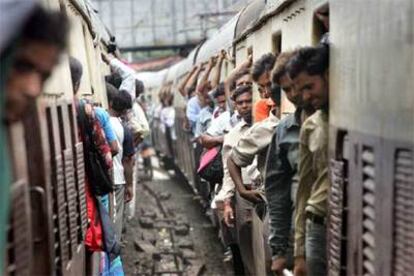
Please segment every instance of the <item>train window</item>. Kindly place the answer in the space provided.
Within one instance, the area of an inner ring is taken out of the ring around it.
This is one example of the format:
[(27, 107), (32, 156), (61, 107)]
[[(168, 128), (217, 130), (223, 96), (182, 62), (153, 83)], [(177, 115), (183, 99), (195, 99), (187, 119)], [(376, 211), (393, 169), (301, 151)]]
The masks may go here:
[(275, 54), (279, 54), (282, 50), (282, 36), (281, 32), (277, 32), (272, 35), (272, 52)]
[(329, 6), (330, 5), (326, 4), (316, 10), (313, 17), (313, 32), (312, 41), (314, 45), (316, 45), (322, 41), (323, 39), (324, 41), (324, 37), (329, 31)]

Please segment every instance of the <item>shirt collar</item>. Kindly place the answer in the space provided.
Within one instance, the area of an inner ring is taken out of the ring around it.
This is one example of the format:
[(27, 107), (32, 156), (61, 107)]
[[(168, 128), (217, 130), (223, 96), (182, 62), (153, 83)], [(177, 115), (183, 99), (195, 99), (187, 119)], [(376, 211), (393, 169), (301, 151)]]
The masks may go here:
[(297, 107), (294, 113), (289, 115), (289, 118), (287, 120), (287, 128), (296, 127), (300, 127), (300, 117), (302, 112), (302, 108), (298, 107)]

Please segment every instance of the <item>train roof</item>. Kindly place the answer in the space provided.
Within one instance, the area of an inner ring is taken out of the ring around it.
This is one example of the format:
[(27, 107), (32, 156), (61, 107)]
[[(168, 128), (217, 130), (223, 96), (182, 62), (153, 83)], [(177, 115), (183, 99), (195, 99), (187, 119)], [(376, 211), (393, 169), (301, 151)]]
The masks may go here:
[(163, 70), (155, 72), (141, 72), (136, 74), (136, 76), (139, 80), (143, 82), (145, 87), (148, 88), (159, 87), (161, 83), (163, 83), (167, 74), (168, 69), (163, 69)]
[(241, 37), (244, 32), (248, 27), (253, 25), (259, 20), (260, 16), (265, 10), (266, 5), (266, 1), (264, 0), (256, 0), (251, 2), (242, 10), (237, 23), (235, 33), (235, 37), (236, 41), (239, 37)]
[(232, 46), (233, 41), (237, 22), (240, 15), (240, 11), (238, 14), (233, 17), (225, 24), (215, 33), (207, 40), (202, 44), (196, 58), (196, 64), (204, 63), (208, 61), (210, 57), (216, 55), (220, 53), (221, 49), (227, 49)]
[(68, 0), (77, 10), (81, 15), (85, 21), (87, 25), (95, 40), (98, 39), (107, 45), (109, 42), (112, 35), (108, 29), (103, 22), (99, 15), (99, 11), (93, 4), (90, 0)]
[(265, 5), (261, 6), (263, 1), (257, 0), (248, 5), (245, 9), (246, 11), (246, 18), (253, 17), (250, 23), (244, 24), (244, 26), (239, 29), (234, 41), (234, 43), (238, 43), (240, 41), (244, 39), (250, 34), (261, 27), (263, 24), (273, 16), (278, 13), (297, 0), (274, 0), (266, 1)]

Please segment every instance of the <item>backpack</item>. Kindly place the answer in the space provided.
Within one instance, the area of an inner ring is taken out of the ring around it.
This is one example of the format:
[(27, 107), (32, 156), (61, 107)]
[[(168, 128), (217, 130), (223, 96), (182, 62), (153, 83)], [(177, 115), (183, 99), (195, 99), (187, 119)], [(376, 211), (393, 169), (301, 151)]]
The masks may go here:
[(92, 132), (93, 126), (91, 122), (88, 119), (85, 112), (85, 105), (83, 101), (80, 101), (78, 113), (78, 119), (79, 125), (82, 131), (83, 136), (83, 143), (85, 166), (85, 171), (91, 186), (91, 190), (92, 194), (100, 196), (105, 195), (113, 191), (114, 187), (111, 175), (104, 159), (99, 152), (93, 140)]
[(218, 146), (211, 149), (207, 150), (203, 152), (200, 159), (200, 164), (197, 173), (200, 177), (207, 181), (211, 183), (221, 183), (224, 175), (223, 172), (223, 167), (221, 150), (221, 146)]

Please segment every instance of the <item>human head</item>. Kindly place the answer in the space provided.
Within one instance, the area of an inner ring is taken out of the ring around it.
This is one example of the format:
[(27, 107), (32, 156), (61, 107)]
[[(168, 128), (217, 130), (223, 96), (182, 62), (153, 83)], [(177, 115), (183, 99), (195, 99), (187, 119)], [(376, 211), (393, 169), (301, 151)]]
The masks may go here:
[(273, 102), (276, 106), (280, 106), (281, 94), (281, 87), (275, 84), (272, 84), (271, 86), (270, 93), (270, 97)]
[(240, 86), (248, 85), (252, 85), (252, 78), (249, 69), (246, 68), (237, 73), (234, 79), (235, 79), (235, 84), (234, 82), (235, 87), (233, 87), (233, 89)]
[(113, 93), (113, 92), (108, 93), (108, 100), (110, 101), (109, 106), (110, 108), (116, 116), (120, 116), (124, 114), (128, 109), (132, 108), (132, 100), (130, 94), (125, 90), (121, 90), (117, 93)]
[(257, 60), (254, 64), (252, 70), (252, 77), (253, 79), (261, 89), (259, 90), (263, 92), (260, 94), (261, 98), (268, 98), (269, 96), (270, 91), (271, 83), (270, 73), (272, 69), (276, 59), (275, 55), (271, 53), (267, 53)]
[(209, 106), (210, 107), (214, 107), (214, 103), (212, 99), (209, 94), (210, 93), (203, 93), (201, 96), (201, 102), (203, 107)]
[(116, 88), (119, 89), (119, 86), (120, 88), (122, 82), (122, 78), (120, 74), (117, 72), (113, 72), (109, 75), (105, 76), (105, 80), (106, 82), (111, 84), (112, 85)]
[(111, 106), (113, 101), (115, 97), (119, 92), (117, 88), (115, 86), (108, 82), (106, 82), (106, 89), (107, 95), (108, 105)]
[(213, 96), (215, 100), (216, 103), (220, 109), (222, 111), (226, 110), (226, 103), (225, 88), (224, 83), (220, 83), (214, 92)]
[(232, 100), (233, 100), (235, 104), (235, 108), (238, 112), (240, 116), (244, 119), (244, 121), (251, 125), (252, 121), (252, 86), (248, 85), (243, 85), (245, 86), (240, 86), (236, 88), (232, 95)]
[(329, 47), (325, 45), (321, 45), (314, 47), (305, 47), (299, 50), (290, 60), (287, 65), (287, 69), (289, 76), (294, 83), (295, 88), (301, 94), (304, 104), (310, 103), (315, 109), (323, 109), (327, 110), (329, 102)]
[(280, 87), (285, 93), (287, 99), (291, 102), (296, 106), (301, 106), (302, 102), (302, 98), (299, 92), (294, 88), (293, 83), (288, 74), (286, 66), (290, 59), (294, 56), (297, 51), (290, 51), (282, 52), (278, 57), (275, 63), (274, 67), (272, 71), (272, 83), (275, 85)]
[(135, 97), (137, 98), (142, 94), (144, 93), (144, 88), (145, 90), (143, 82), (137, 79), (136, 80), (135, 93)]
[(71, 56), (70, 55), (69, 60), (70, 68), (72, 84), (74, 94), (76, 95), (79, 89), (81, 78), (83, 73), (83, 69), (82, 65), (79, 60)]
[(16, 31), (16, 43), (14, 57), (11, 64), (10, 70), (6, 79), (6, 93), (5, 120), (8, 122), (20, 121), (26, 112), (28, 106), (41, 94), (44, 83), (50, 76), (54, 67), (58, 62), (59, 57), (66, 44), (66, 37), (69, 27), (69, 23), (67, 18), (62, 12), (56, 11), (47, 11), (40, 6), (36, 6), (24, 24), (20, 32)]

